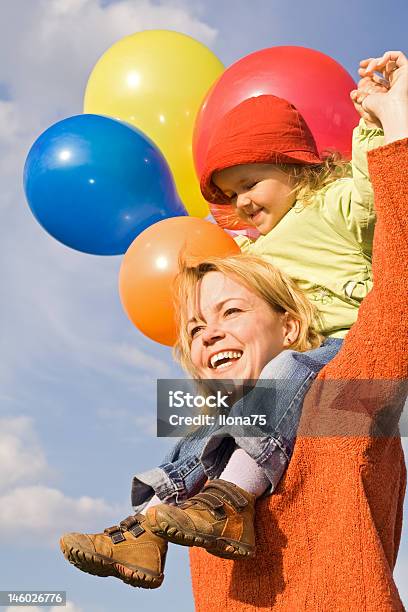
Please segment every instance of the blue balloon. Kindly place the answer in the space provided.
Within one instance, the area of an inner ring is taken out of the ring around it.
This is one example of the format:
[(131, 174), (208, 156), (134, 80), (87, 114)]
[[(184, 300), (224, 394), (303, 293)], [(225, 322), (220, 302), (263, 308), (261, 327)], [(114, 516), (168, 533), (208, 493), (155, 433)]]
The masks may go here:
[(129, 125), (111, 118), (90, 114), (83, 114), (62, 120), (49, 128), (36, 140), (28, 154), (24, 170), (24, 186), (27, 200), (36, 219), (48, 233), (67, 246), (83, 252), (98, 255), (115, 255), (125, 253), (135, 237), (152, 224), (169, 217), (186, 216), (187, 212), (177, 194), (170, 170), (163, 156), (155, 144), (140, 131)]

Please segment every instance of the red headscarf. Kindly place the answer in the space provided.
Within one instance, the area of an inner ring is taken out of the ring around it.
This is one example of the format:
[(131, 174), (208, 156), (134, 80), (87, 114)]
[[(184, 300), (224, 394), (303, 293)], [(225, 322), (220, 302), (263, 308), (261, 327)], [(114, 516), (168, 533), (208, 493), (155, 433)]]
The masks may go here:
[(200, 185), (203, 196), (208, 202), (216, 204), (226, 204), (230, 201), (212, 181), (212, 173), (226, 168), (242, 164), (260, 163), (281, 164), (318, 164), (322, 162), (318, 152), (314, 138), (304, 119), (293, 105), (281, 98), (271, 95), (262, 95), (245, 100), (228, 112), (219, 122), (211, 139), (204, 170), (201, 177)]

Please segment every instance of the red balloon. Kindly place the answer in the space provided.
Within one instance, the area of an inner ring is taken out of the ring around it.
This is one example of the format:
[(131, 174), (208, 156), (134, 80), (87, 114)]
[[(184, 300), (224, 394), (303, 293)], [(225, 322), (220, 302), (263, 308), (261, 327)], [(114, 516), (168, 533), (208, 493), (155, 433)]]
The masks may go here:
[[(231, 109), (248, 98), (263, 94), (272, 94), (285, 99), (295, 105), (308, 124), (314, 136), (320, 152), (326, 149), (337, 149), (348, 159), (351, 155), (351, 142), (353, 128), (357, 125), (359, 117), (349, 97), (349, 92), (357, 86), (350, 75), (337, 61), (316, 50), (294, 46), (278, 46), (255, 52), (239, 60), (227, 69), (209, 91), (196, 120), (193, 141), (193, 151), (198, 177), (202, 173), (211, 136), (218, 121)], [(243, 223), (231, 225), (223, 221), (227, 206), (219, 207), (211, 205), (211, 212), (220, 224), (231, 229), (246, 227)]]

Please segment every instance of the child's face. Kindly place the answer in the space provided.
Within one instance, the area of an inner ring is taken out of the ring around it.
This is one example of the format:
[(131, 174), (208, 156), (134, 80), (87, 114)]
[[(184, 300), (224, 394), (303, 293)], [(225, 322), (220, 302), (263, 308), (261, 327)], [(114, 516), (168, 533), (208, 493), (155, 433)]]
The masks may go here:
[(237, 209), (238, 215), (245, 221), (255, 226), (261, 234), (265, 235), (272, 230), (290, 209), (296, 200), (292, 192), (294, 185), (294, 178), (274, 165), (255, 163), (235, 166), (213, 173), (212, 180), (216, 185), (230, 200)]

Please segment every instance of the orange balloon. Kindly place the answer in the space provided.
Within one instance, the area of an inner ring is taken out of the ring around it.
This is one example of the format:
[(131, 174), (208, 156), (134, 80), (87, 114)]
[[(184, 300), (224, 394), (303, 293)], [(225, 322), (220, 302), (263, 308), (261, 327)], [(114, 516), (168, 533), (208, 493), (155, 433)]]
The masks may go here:
[(145, 230), (135, 239), (127, 251), (122, 262), (119, 278), (119, 291), (122, 304), (127, 316), (143, 334), (160, 343), (171, 346), (175, 343), (177, 335), (172, 290), (174, 278), (178, 272), (179, 255), (195, 257), (224, 256), (239, 253), (239, 247), (230, 235), (216, 225), (198, 218), (185, 216), (166, 219), (156, 223)]

